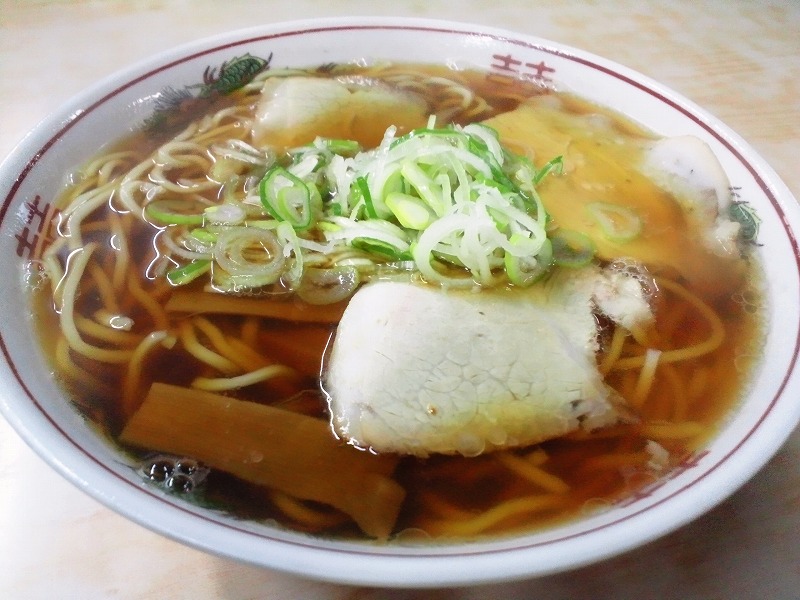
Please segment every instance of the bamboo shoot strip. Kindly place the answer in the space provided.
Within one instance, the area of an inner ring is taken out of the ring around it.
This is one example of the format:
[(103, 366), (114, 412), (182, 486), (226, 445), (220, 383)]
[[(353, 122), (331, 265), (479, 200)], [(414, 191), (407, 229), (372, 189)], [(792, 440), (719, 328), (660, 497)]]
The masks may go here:
[(216, 293), (175, 290), (165, 305), (167, 312), (178, 312), (191, 314), (212, 313), (257, 316), (294, 322), (327, 323), (333, 324), (338, 322), (347, 304), (345, 301), (327, 305), (317, 305), (303, 304), (289, 300), (285, 301), (261, 298), (238, 297)]
[(314, 377), (318, 377), (320, 372), (320, 362), (332, 333), (331, 326), (309, 325), (296, 325), (291, 328), (281, 327), (265, 327), (259, 334), (259, 344), (262, 351), (276, 362), (289, 366), (301, 373)]
[(187, 388), (154, 383), (139, 410), (128, 421), (120, 437), (123, 443), (174, 454), (189, 456), (247, 481), (280, 491), (300, 499), (317, 501), (335, 507), (351, 517), (366, 534), (378, 538), (387, 538), (394, 526), (406, 491), (390, 477), (397, 463), (397, 457), (362, 452), (335, 439), (326, 421), (269, 406)]

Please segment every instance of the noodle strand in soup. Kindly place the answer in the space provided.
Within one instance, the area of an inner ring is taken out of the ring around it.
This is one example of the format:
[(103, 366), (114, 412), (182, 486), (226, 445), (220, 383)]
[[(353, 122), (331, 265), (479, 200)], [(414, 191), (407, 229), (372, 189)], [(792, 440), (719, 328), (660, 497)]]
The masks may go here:
[[(264, 82), (301, 77), (322, 78), (410, 95), (424, 103), (437, 125), (479, 123), (537, 99), (558, 107), (541, 134), (552, 145), (563, 142), (576, 152), (594, 138), (625, 155), (631, 165), (652, 136), (611, 112), (525, 81), (493, 82), (485, 73), (419, 65), (381, 64), (370, 67), (338, 66), (314, 70), (266, 70), (240, 89), (201, 106), (203, 111), (166, 140), (140, 131), (86, 165), (58, 200), (55, 238), (39, 255), (52, 289), (37, 296), (42, 342), (52, 353), (57, 373), (83, 410), (113, 439), (120, 434), (154, 385), (168, 384), (191, 395), (196, 389), (224, 393), (235, 412), (238, 402), (253, 403), (328, 422), (327, 404), (319, 386), (326, 348), (347, 301), (328, 306), (308, 305), (292, 293), (292, 282), (277, 281), (252, 290), (215, 266), (209, 240), (229, 225), (207, 221), (205, 208), (232, 205), (246, 226), (284, 234), (263, 207), (258, 188), (268, 169), (280, 164), (286, 148), (256, 147), (251, 136)], [(737, 286), (708, 293), (671, 268), (656, 263), (644, 265), (656, 283), (652, 332), (601, 321), (597, 370), (635, 413), (634, 418), (594, 432), (579, 430), (533, 447), (470, 458), (461, 456), (395, 457), (377, 470), (404, 495), (392, 532), (422, 530), (431, 536), (467, 539), (485, 535), (506, 535), (548, 526), (627, 499), (703, 447), (746, 383), (749, 349), (759, 342), (759, 312), (734, 298), (757, 297), (747, 278), (729, 278)], [(215, 469), (192, 498), (249, 519), (274, 520), (287, 527), (337, 537), (364, 536), (353, 517), (320, 502), (326, 486), (336, 488), (335, 472), (317, 484), (322, 492), (300, 497)], [(389, 243), (362, 234), (327, 254), (318, 251), (335, 246), (320, 233), (284, 239), (286, 260), (295, 265), (301, 244), (310, 249), (307, 267), (359, 274), (357, 283), (384, 278), (420, 280), (405, 254), (394, 255)], [(603, 181), (584, 181), (580, 186), (604, 194), (613, 187), (625, 205), (628, 171), (613, 158), (587, 153), (584, 160), (602, 162)], [(178, 423), (162, 423), (183, 440), (224, 433), (192, 422), (184, 432)], [(181, 286), (171, 285), (165, 275), (191, 265), (201, 274)], [(147, 205), (184, 206), (173, 222), (159, 221)], [(545, 178), (538, 191), (545, 206), (561, 200), (558, 181), (550, 185)], [(649, 193), (663, 202), (663, 191), (642, 183), (636, 206), (647, 206)], [(143, 462), (164, 449), (126, 446), (126, 451)], [(575, 154), (568, 154), (563, 178), (581, 173)], [(555, 155), (542, 148), (531, 158), (539, 169)], [(359, 465), (387, 458), (354, 451)], [(300, 461), (284, 468), (300, 474), (305, 467)], [(496, 268), (495, 257), (488, 257), (485, 269)], [(340, 221), (330, 219), (325, 226), (334, 231)], [(692, 261), (718, 260), (697, 254)], [(256, 247), (242, 250), (252, 260)], [(342, 154), (341, 165), (356, 159)], [(203, 228), (186, 225), (199, 219)]]

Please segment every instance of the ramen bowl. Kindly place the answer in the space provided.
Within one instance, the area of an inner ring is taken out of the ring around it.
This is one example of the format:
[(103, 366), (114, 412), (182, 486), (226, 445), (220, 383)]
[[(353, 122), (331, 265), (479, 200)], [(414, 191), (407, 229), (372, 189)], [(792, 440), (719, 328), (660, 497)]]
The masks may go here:
[[(351, 18), (270, 25), (222, 35), (165, 52), (100, 82), (39, 124), (0, 166), (0, 244), (2, 280), (6, 282), (0, 329), (3, 358), (0, 368), (0, 406), (5, 417), (29, 445), (67, 479), (118, 513), (159, 533), (199, 549), (250, 564), (336, 582), (365, 585), (421, 587), (470, 584), (540, 576), (596, 562), (634, 548), (677, 529), (728, 497), (772, 457), (800, 420), (800, 377), (797, 366), (800, 331), (800, 253), (797, 244), (800, 215), (796, 200), (768, 165), (738, 136), (702, 108), (648, 78), (602, 58), (552, 42), (497, 29), (453, 22), (372, 18)], [(558, 525), (531, 532), (464, 542), (421, 542), (410, 537), (385, 543), (330, 539), (291, 531), (269, 522), (250, 521), (195, 504), (143, 482), (132, 459), (107, 440), (67, 397), (38, 341), (32, 316), (29, 263), (43, 243), (67, 175), (100, 151), (139, 128), (162, 108), (166, 90), (181, 90), (187, 99), (205, 87), (223, 81), (223, 67), (242, 57), (255, 57), (275, 68), (303, 68), (321, 65), (390, 61), (443, 64), (455, 69), (475, 68), (498, 80), (520, 77), (559, 90), (568, 91), (619, 112), (661, 136), (693, 135), (707, 143), (720, 161), (738, 195), (758, 215), (757, 251), (764, 268), (764, 343), (745, 392), (709, 442), (664, 475), (626, 499)]]

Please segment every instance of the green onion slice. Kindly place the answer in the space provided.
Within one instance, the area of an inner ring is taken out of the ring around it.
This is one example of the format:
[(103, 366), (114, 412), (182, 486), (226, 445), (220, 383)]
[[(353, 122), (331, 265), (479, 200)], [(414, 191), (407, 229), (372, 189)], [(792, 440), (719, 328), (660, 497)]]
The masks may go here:
[(531, 285), (543, 277), (554, 264), (578, 265), (592, 260), (594, 250), (589, 239), (577, 241), (568, 235), (550, 242), (547, 235), (548, 216), (535, 187), (546, 175), (562, 167), (559, 157), (537, 170), (531, 161), (504, 148), (496, 131), (482, 124), (437, 126), (433, 117), (427, 125), (397, 138), (390, 127), (378, 147), (363, 151), (356, 141), (318, 138), (313, 143), (292, 149), (271, 161), (253, 191), (251, 177), (227, 188), (232, 192), (222, 197), (224, 203), (210, 208), (201, 203), (152, 202), (147, 214), (153, 223), (188, 225), (184, 238), (213, 255), (212, 265), (180, 267), (170, 277), (179, 282), (211, 269), (212, 284), (227, 291), (267, 285), (277, 281), (299, 294), (351, 293), (361, 282), (347, 269), (358, 268), (363, 273), (377, 273), (387, 263), (410, 265), (426, 280), (448, 286)]
[(208, 205), (193, 199), (169, 198), (153, 200), (144, 207), (144, 212), (147, 217), (158, 224), (167, 225), (202, 225), (204, 218), (204, 211)]
[(325, 148), (332, 153), (347, 156), (355, 156), (361, 149), (361, 145), (355, 140), (325, 138), (321, 140)]
[[(259, 192), (262, 204), (275, 219), (282, 221), (287, 221), (296, 229), (305, 229), (311, 225), (313, 216), (312, 195), (312, 184), (308, 184), (281, 166), (275, 166), (266, 173), (259, 186)], [(320, 196), (318, 190), (314, 190), (317, 196)]]
[[(516, 286), (527, 287), (541, 280), (549, 271), (553, 263), (553, 255), (552, 244), (550, 240), (545, 240), (536, 256), (516, 256), (511, 252), (506, 252), (504, 259), (505, 269), (510, 281)], [(522, 243), (522, 238), (514, 236), (509, 239), (512, 246)]]
[(208, 272), (211, 268), (211, 260), (201, 259), (197, 259), (188, 264), (170, 271), (166, 275), (167, 279), (171, 285), (178, 286), (187, 284)]
[(296, 295), (306, 302), (318, 305), (335, 303), (346, 299), (353, 293), (360, 283), (360, 278), (357, 268), (350, 266), (343, 266), (328, 269), (306, 268)]
[(358, 176), (355, 181), (357, 191), (361, 196), (364, 202), (366, 211), (367, 217), (373, 219), (378, 217), (372, 198), (368, 183), (366, 178), (362, 176)]
[(628, 242), (638, 237), (642, 230), (643, 223), (638, 213), (631, 208), (626, 206), (604, 202), (593, 202), (586, 205), (586, 209), (601, 228), (605, 237), (614, 242)]
[(283, 272), (286, 262), (282, 245), (273, 231), (261, 228), (237, 226), (226, 229), (219, 233), (214, 250), (214, 260), (232, 279), (235, 284), (237, 281), (246, 282), (246, 287), (256, 287), (274, 283)]
[(392, 212), (402, 226), (414, 230), (423, 230), (435, 220), (436, 216), (430, 206), (419, 198), (411, 195), (400, 192), (392, 192), (385, 198), (385, 204)]
[(561, 229), (549, 237), (552, 245), (553, 263), (558, 266), (576, 268), (584, 266), (588, 264), (593, 260), (596, 250), (594, 243), (587, 235), (573, 230), (567, 230)]
[(559, 173), (563, 172), (563, 156), (557, 156), (549, 161), (540, 169), (536, 173), (533, 179), (533, 184), (538, 185), (549, 173)]

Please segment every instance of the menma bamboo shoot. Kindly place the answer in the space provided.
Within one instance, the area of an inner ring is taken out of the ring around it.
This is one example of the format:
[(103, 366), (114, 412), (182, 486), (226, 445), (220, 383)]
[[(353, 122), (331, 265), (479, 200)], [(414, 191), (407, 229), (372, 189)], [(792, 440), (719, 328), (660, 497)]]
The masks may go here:
[(313, 305), (296, 302), (290, 300), (280, 301), (269, 299), (230, 296), (224, 294), (186, 290), (175, 290), (165, 305), (166, 311), (191, 314), (227, 314), (257, 316), (284, 321), (333, 324), (338, 322), (347, 304), (347, 300), (327, 305)]
[(278, 490), (300, 499), (316, 501), (335, 507), (350, 516), (367, 535), (384, 539), (391, 533), (405, 495), (405, 490), (390, 477), (398, 460), (391, 456), (378, 456), (360, 451), (337, 440), (324, 420), (257, 403), (238, 400), (217, 394), (155, 382), (141, 406), (128, 421), (121, 435), (121, 441), (131, 445), (194, 458), (213, 468), (227, 472), (244, 480)]

